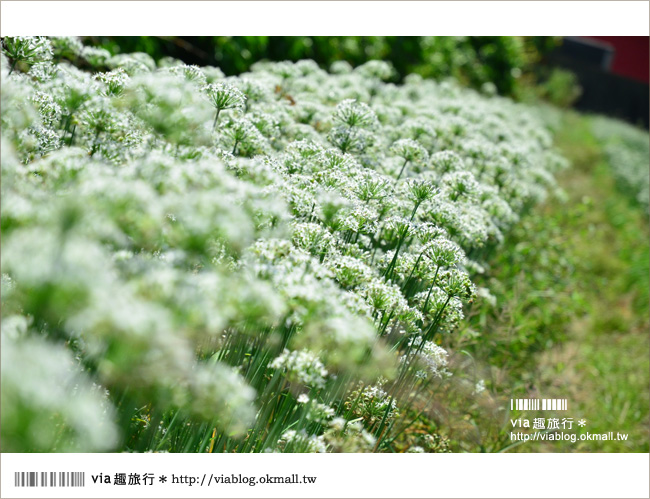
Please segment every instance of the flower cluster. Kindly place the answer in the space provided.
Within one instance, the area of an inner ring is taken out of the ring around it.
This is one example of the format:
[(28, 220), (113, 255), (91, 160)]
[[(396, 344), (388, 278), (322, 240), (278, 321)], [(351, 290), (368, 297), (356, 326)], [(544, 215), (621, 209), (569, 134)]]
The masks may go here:
[(13, 63), (10, 72), (15, 68), (16, 63), (23, 62), (30, 64), (30, 65), (52, 59), (53, 55), (52, 46), (50, 42), (46, 37), (5, 37), (3, 45), (4, 52), (12, 59)]
[(387, 381), (381, 377), (375, 385), (368, 386), (364, 386), (352, 392), (350, 396), (346, 402), (346, 406), (354, 419), (361, 418), (365, 423), (367, 427), (374, 429), (380, 425), (390, 424), (395, 418), (399, 416), (399, 411), (394, 397), (388, 394), (383, 388)]
[(285, 349), (282, 354), (272, 361), (269, 365), (270, 368), (283, 370), (286, 374), (287, 380), (298, 382), (311, 387), (321, 388), (325, 386), (325, 379), (328, 373), (319, 359), (312, 354), (306, 351), (294, 351), (290, 352)]

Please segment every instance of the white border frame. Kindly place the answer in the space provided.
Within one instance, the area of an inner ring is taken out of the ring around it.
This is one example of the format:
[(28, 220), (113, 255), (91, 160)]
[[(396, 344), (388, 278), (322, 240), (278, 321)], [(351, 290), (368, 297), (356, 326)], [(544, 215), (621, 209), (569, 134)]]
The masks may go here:
[(157, 36), (162, 35), (188, 36), (197, 35), (296, 35), (333, 36), (353, 35), (362, 36), (384, 35), (389, 36), (428, 35), (454, 36), (467, 35), (514, 35), (578, 36), (601, 35), (649, 36), (649, 2), (637, 1), (467, 1), (339, 1), (162, 1), (91, 1), (4, 1), (2, 5), (1, 36), (32, 35), (56, 36), (65, 35)]

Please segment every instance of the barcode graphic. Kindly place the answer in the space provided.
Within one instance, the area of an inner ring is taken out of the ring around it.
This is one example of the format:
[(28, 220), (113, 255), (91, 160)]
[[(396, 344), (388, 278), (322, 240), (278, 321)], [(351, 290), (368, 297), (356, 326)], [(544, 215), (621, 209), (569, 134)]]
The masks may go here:
[(511, 399), (511, 410), (547, 410), (564, 411), (568, 410), (568, 399)]
[(15, 487), (85, 487), (85, 472), (15, 472)]

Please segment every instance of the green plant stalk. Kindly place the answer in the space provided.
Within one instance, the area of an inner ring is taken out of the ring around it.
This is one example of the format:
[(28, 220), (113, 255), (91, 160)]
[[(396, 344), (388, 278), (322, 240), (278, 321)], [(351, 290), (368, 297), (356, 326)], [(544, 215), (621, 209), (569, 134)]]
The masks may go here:
[(451, 298), (451, 295), (448, 295), (445, 303), (432, 322), (430, 326), (428, 327), (427, 331), (423, 337), (423, 341), (418, 349), (418, 353), (420, 352), (423, 346), (425, 341), (429, 340), (435, 327), (437, 327), (439, 321), (443, 313)]
[(399, 181), (409, 161), (410, 160), (406, 159), (396, 179), (395, 184)]
[(403, 288), (402, 286), (403, 293), (404, 291), (405, 296), (409, 297), (409, 293), (406, 292), (409, 290), (409, 285), (414, 274), (418, 267), (424, 252), (421, 252), (418, 257), (408, 277), (405, 281)]
[(427, 295), (424, 306), (423, 305), (423, 310), (427, 310), (428, 305), (430, 298), (431, 293), (436, 281), (437, 277), (440, 268), (439, 264), (436, 269), (436, 271)]
[(219, 115), (221, 111), (221, 109), (217, 109), (216, 115), (215, 118), (213, 125), (213, 131), (217, 130), (216, 129), (217, 123), (218, 123)]

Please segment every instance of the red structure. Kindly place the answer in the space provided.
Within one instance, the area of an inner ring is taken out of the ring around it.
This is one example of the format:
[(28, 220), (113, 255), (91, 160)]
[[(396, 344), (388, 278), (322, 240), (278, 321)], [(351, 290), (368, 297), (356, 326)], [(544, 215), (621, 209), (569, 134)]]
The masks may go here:
[(574, 73), (583, 92), (574, 105), (578, 110), (613, 116), (647, 128), (650, 124), (650, 68), (650, 37), (596, 36), (592, 37), (564, 37), (560, 46), (547, 55), (547, 63), (552, 67), (562, 67)]
[(586, 39), (606, 46), (613, 51), (613, 57), (610, 63), (610, 71), (615, 74), (648, 84), (650, 81), (650, 46), (648, 37), (605, 36), (598, 36), (594, 37), (583, 37)]

